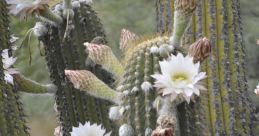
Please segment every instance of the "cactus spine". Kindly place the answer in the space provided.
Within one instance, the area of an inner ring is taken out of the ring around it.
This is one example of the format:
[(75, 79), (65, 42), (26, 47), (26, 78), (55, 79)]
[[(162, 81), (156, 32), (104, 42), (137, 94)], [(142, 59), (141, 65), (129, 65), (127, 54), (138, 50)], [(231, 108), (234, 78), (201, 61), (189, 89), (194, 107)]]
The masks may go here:
[[(25, 118), (25, 116), (23, 110), (23, 106), (21, 102), (20, 101), (20, 97), (15, 87), (6, 83), (4, 79), (4, 72), (2, 60), (2, 57), (0, 57), (1, 60), (0, 65), (0, 77), (1, 75), (0, 82), (0, 131), (0, 135), (3, 136), (25, 136), (29, 135), (28, 133), (28, 129), (25, 124), (26, 123)], [(4, 0), (0, 2), (0, 8), (1, 12), (0, 17), (0, 49), (1, 51), (8, 48), (10, 49), (10, 41), (9, 22), (9, 18), (8, 14), (7, 5)]]
[[(38, 38), (43, 42), (46, 52), (46, 58), (50, 73), (50, 76), (53, 82), (58, 88), (56, 94), (56, 98), (57, 108), (59, 112), (59, 120), (62, 127), (62, 131), (64, 136), (69, 135), (72, 129), (72, 126), (78, 126), (79, 122), (84, 123), (88, 121), (96, 123), (102, 123), (107, 130), (116, 133), (115, 126), (108, 118), (108, 107), (110, 103), (106, 101), (98, 99), (79, 91), (73, 87), (72, 83), (65, 77), (65, 70), (73, 69), (76, 70), (81, 70), (86, 69), (97, 75), (98, 79), (99, 78), (111, 86), (114, 81), (111, 74), (107, 72), (98, 65), (92, 63), (86, 62), (88, 55), (85, 51), (85, 47), (83, 45), (84, 42), (89, 42), (97, 37), (102, 37), (104, 43), (106, 43), (105, 39), (105, 35), (101, 24), (99, 18), (97, 18), (96, 14), (89, 5), (82, 2), (77, 6), (73, 7), (74, 16), (67, 21), (69, 22), (64, 21), (61, 25), (57, 26), (46, 24), (44, 26), (48, 29), (47, 33)], [(67, 9), (60, 8), (57, 12), (62, 14), (62, 10), (66, 10)], [(56, 6), (62, 7), (60, 4)], [(67, 18), (63, 16), (64, 20)], [(68, 26), (65, 24), (68, 23)]]
[[(245, 74), (244, 49), (242, 42), (242, 29), (240, 20), (239, 1), (237, 0), (202, 0), (197, 3), (197, 8), (195, 14), (192, 18), (192, 22), (186, 31), (181, 42), (182, 46), (190, 45), (192, 43), (202, 36), (208, 37), (212, 42), (212, 56), (207, 61), (203, 62), (203, 71), (206, 71), (208, 75), (207, 81), (207, 91), (202, 93), (200, 98), (198, 98), (197, 102), (189, 105), (185, 104), (178, 106), (178, 111), (181, 116), (179, 118), (180, 122), (181, 134), (186, 136), (191, 135), (253, 135), (252, 127), (253, 121), (253, 109), (248, 98), (247, 83)], [(162, 32), (173, 31), (163, 22), (170, 22), (174, 17), (169, 18), (165, 15), (171, 14), (174, 8), (172, 1), (168, 0), (157, 0), (157, 10), (158, 16), (157, 25), (158, 32)], [(170, 9), (159, 8), (161, 7), (170, 7)]]

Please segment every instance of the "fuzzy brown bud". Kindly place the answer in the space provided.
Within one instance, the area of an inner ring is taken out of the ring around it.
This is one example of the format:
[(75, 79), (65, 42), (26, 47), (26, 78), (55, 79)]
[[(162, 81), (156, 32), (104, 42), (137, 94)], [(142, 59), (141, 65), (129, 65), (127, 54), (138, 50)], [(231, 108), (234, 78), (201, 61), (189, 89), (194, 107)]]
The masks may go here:
[(208, 57), (211, 53), (211, 44), (210, 40), (205, 37), (203, 38), (202, 38), (198, 40), (190, 46), (189, 50), (188, 54), (189, 52), (189, 55), (193, 57), (195, 62), (200, 61), (202, 61)]
[(176, 0), (175, 3), (175, 10), (178, 11), (179, 11), (185, 14), (191, 14), (196, 8), (197, 3), (196, 0)]
[(166, 115), (160, 115), (157, 120), (158, 127), (152, 132), (152, 136), (174, 136), (175, 134), (176, 123), (176, 119), (174, 117)]
[(151, 136), (174, 136), (174, 133), (172, 128), (166, 128), (164, 129), (157, 129), (153, 131)]
[(195, 0), (176, 0), (175, 3), (175, 7), (176, 11), (179, 11), (185, 14), (189, 14), (191, 13), (196, 9), (196, 5), (197, 1)]

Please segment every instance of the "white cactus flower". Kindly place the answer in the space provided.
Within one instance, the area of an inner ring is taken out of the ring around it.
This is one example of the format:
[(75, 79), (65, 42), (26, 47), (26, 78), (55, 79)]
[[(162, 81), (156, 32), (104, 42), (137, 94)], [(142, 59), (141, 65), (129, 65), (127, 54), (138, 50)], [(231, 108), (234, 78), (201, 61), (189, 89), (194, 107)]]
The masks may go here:
[(95, 123), (91, 125), (90, 122), (86, 122), (83, 126), (80, 122), (78, 127), (72, 127), (72, 132), (70, 132), (71, 136), (110, 136), (111, 134), (111, 132), (107, 133), (106, 134), (106, 130), (101, 127), (103, 126), (99, 125), (98, 125)]
[(34, 13), (39, 13), (40, 11), (46, 9), (44, 8), (48, 8), (48, 3), (52, 0), (6, 0), (7, 4), (11, 5), (10, 6), (9, 9), (10, 9), (10, 13), (17, 16), (20, 16), (21, 18), (25, 18), (25, 17), (33, 14)]
[(254, 89), (255, 94), (259, 95), (259, 82), (258, 85), (257, 84), (255, 91)]
[(13, 68), (10, 67), (15, 63), (16, 59), (17, 58), (11, 57), (9, 57), (8, 50), (9, 49), (4, 49), (1, 54), (2, 56), (2, 60), (4, 72), (4, 79), (7, 83), (14, 84), (13, 79), (13, 78), (12, 74), (15, 74), (19, 72)]
[(189, 56), (184, 57), (181, 53), (178, 53), (177, 56), (171, 55), (168, 60), (166, 60), (159, 62), (161, 70), (161, 74), (155, 74), (151, 76), (155, 79), (156, 79), (155, 84), (154, 86), (162, 92), (163, 96), (167, 95), (171, 95), (171, 99), (174, 100), (178, 95), (182, 95), (186, 100), (189, 104), (190, 100), (190, 99), (193, 94), (200, 95), (200, 90), (205, 88), (204, 87), (200, 85), (200, 80), (206, 78), (206, 73), (204, 72), (199, 72), (200, 63), (195, 63), (193, 62), (193, 58)]

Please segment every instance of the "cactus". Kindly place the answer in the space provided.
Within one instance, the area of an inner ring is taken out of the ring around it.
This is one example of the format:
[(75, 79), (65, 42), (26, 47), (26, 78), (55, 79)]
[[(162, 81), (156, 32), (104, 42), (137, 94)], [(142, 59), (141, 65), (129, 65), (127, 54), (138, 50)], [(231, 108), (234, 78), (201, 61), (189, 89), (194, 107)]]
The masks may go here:
[[(151, 75), (160, 71), (159, 65), (159, 61), (168, 57), (171, 53), (175, 53), (178, 51), (183, 52), (183, 49), (179, 47), (175, 48), (174, 46), (170, 45), (168, 36), (157, 36), (142, 40), (137, 40), (129, 42), (125, 45), (125, 42), (121, 41), (121, 48), (124, 52), (124, 58), (121, 64), (113, 56), (107, 46), (103, 45), (98, 45), (91, 43), (87, 43), (85, 44), (88, 49), (90, 55), (89, 57), (96, 63), (100, 63), (108, 70), (117, 74), (116, 78), (119, 83), (117, 86), (116, 93), (114, 90), (107, 88), (104, 83), (99, 82), (96, 77), (88, 71), (70, 70), (65, 73), (76, 88), (80, 90), (85, 91), (89, 94), (98, 98), (105, 99), (114, 100), (113, 102), (117, 104), (117, 106), (110, 108), (109, 117), (114, 120), (121, 120), (117, 121), (122, 125), (119, 131), (119, 136), (134, 135), (150, 135), (156, 127), (156, 122), (157, 118), (156, 109), (152, 105), (158, 95), (152, 86), (153, 82)], [(126, 32), (130, 36), (123, 36), (126, 37), (132, 37), (129, 39), (136, 39), (136, 35)], [(121, 66), (123, 64), (125, 69), (124, 74), (120, 76)], [(172, 111), (167, 111), (173, 114), (175, 120), (177, 115)], [(175, 103), (173, 103), (171, 108), (176, 110)], [(177, 25), (186, 25), (186, 23), (180, 23)], [(161, 109), (158, 105), (157, 109)], [(111, 61), (110, 65), (107, 64)], [(168, 105), (168, 110), (170, 109)]]
[[(4, 72), (3, 65), (2, 61), (0, 63), (0, 77), (1, 75), (0, 82), (1, 89), (0, 94), (0, 135), (3, 136), (25, 136), (29, 135), (27, 125), (26, 127), (25, 115), (23, 111), (23, 106), (21, 102), (20, 101), (20, 97), (17, 90), (13, 85), (9, 84), (6, 83), (4, 79)], [(0, 17), (0, 48), (1, 52), (5, 49), (11, 49), (9, 26), (9, 18), (6, 1), (2, 0), (4, 1), (0, 1), (0, 8), (1, 12)], [(2, 56), (0, 59), (2, 60)]]
[[(206, 81), (207, 85), (207, 91), (201, 94), (202, 96), (193, 104), (188, 105), (184, 103), (180, 106), (178, 106), (181, 134), (186, 136), (191, 135), (253, 135), (252, 125), (253, 123), (253, 109), (248, 98), (248, 94), (244, 58), (245, 56), (244, 47), (242, 43), (242, 29), (241, 25), (239, 1), (237, 0), (204, 0), (198, 2), (196, 11), (192, 18), (190, 26), (187, 29), (181, 41), (181, 45), (184, 46), (189, 45), (201, 37), (205, 36), (212, 40), (212, 56), (203, 63), (202, 69), (207, 72), (208, 76)], [(167, 22), (172, 23), (173, 18), (172, 13), (175, 5), (172, 0), (157, 0), (157, 29), (159, 33), (172, 32), (172, 27), (167, 27)]]
[[(157, 116), (156, 111), (153, 107), (152, 104), (155, 99), (157, 95), (156, 91), (154, 89), (145, 91), (143, 87), (142, 87), (145, 83), (150, 84), (154, 81), (153, 80), (150, 75), (155, 74), (153, 73), (159, 72), (159, 66), (158, 62), (163, 58), (167, 56), (167, 52), (153, 53), (151, 53), (151, 48), (161, 48), (157, 50), (163, 50), (164, 47), (168, 47), (169, 41), (168, 37), (158, 37), (157, 38), (148, 40), (142, 43), (138, 44), (137, 48), (132, 51), (129, 51), (129, 57), (127, 54), (128, 59), (126, 65), (129, 68), (125, 72), (123, 81), (121, 83), (118, 91), (122, 91), (126, 96), (123, 102), (123, 106), (126, 107), (128, 106), (130, 108), (124, 114), (123, 123), (131, 125), (135, 131), (135, 134), (141, 135), (145, 135), (145, 131), (154, 130), (156, 126), (156, 122)], [(165, 45), (164, 46), (159, 45)]]
[[(89, 5), (78, 1), (64, 0), (64, 8), (59, 4), (54, 8), (55, 14), (49, 11), (40, 13), (46, 18), (40, 17), (44, 22), (37, 26), (36, 34), (43, 43), (46, 53), (46, 58), (53, 83), (57, 86), (56, 97), (56, 103), (63, 135), (70, 135), (72, 127), (88, 121), (103, 124), (106, 129), (113, 130), (113, 135), (117, 135), (117, 130), (120, 136), (148, 135), (182, 135), (186, 136), (191, 135), (203, 136), (212, 135), (253, 135), (253, 108), (248, 99), (243, 47), (241, 37), (241, 31), (238, 0), (221, 0), (217, 1), (209, 0), (198, 1), (192, 0), (157, 0), (157, 31), (163, 35), (140, 40), (134, 33), (124, 36), (135, 40), (129, 42), (121, 41), (124, 57), (121, 62), (113, 55), (110, 48), (106, 44), (105, 35), (99, 20)], [(184, 102), (182, 97), (176, 98), (173, 102), (166, 96), (160, 95), (161, 88), (153, 87), (156, 83), (151, 75), (161, 72), (159, 61), (168, 59), (170, 55), (178, 53), (187, 54), (194, 56), (194, 62), (202, 62), (202, 71), (206, 72), (208, 77), (205, 81), (206, 90), (201, 92), (201, 97), (192, 97), (192, 102), (189, 104), (190, 98), (185, 98), (188, 103)], [(41, 85), (20, 76), (14, 76), (19, 87), (26, 89), (36, 85), (39, 93), (43, 92), (56, 91), (53, 87)], [(110, 108), (109, 119), (107, 114), (108, 108), (112, 103), (117, 105)], [(121, 125), (119, 131), (115, 122), (109, 120), (120, 120), (116, 123)], [(172, 37), (166, 34), (172, 32)], [(207, 40), (204, 36), (208, 37), (211, 41)], [(85, 42), (86, 50), (83, 45)]]
[[(117, 91), (122, 92), (121, 102), (117, 103), (119, 107), (119, 114), (113, 107), (111, 115), (124, 116), (120, 122), (122, 125), (119, 131), (119, 135), (123, 136), (128, 135), (151, 135), (152, 131), (154, 135), (158, 135), (162, 132), (154, 130), (157, 125), (166, 131), (163, 132), (173, 135), (207, 135), (253, 135), (253, 107), (248, 99), (244, 60), (244, 53), (241, 38), (242, 34), (241, 32), (238, 1), (223, 0), (219, 1), (200, 1), (196, 2), (192, 0), (177, 0), (175, 3), (170, 0), (157, 0), (157, 12), (158, 32), (163, 33), (172, 32), (172, 37), (162, 36), (152, 38), (139, 42), (132, 42), (128, 43), (124, 61), (125, 67), (125, 72), (119, 86), (117, 86)], [(164, 98), (160, 98), (151, 86), (154, 82), (150, 75), (160, 71), (158, 63), (161, 60), (167, 58), (170, 53), (182, 52), (186, 54), (189, 47), (189, 53), (195, 57), (195, 61), (203, 61), (202, 70), (207, 72), (208, 76), (205, 82), (207, 90), (202, 92), (200, 97), (194, 98), (195, 102), (188, 104), (179, 99), (174, 103), (169, 103)], [(167, 108), (166, 113), (170, 115), (163, 118), (161, 108)], [(208, 46), (208, 41), (200, 38), (205, 36), (211, 39), (211, 47)], [(194, 15), (191, 14), (194, 10), (196, 6), (196, 10)], [(209, 58), (207, 52), (212, 52)], [(152, 105), (155, 100), (155, 110)], [(106, 98), (101, 95), (97, 97)], [(167, 125), (164, 129), (162, 125)], [(208, 60), (204, 60), (207, 56)], [(88, 93), (92, 93), (88, 89)], [(85, 88), (78, 88), (82, 90)]]
[[(66, 22), (67, 17), (64, 17), (64, 22), (57, 26), (46, 23), (42, 26), (41, 31), (48, 30), (38, 37), (41, 42), (42, 40), (46, 53), (46, 57), (51, 79), (58, 89), (56, 93), (56, 102), (59, 115), (59, 120), (62, 130), (63, 135), (70, 135), (73, 126), (77, 126), (81, 123), (88, 121), (95, 123), (102, 123), (105, 128), (109, 131), (113, 130), (116, 134), (116, 125), (110, 121), (107, 114), (109, 105), (111, 105), (111, 102), (97, 99), (80, 91), (73, 87), (72, 83), (65, 77), (65, 69), (73, 69), (80, 70), (87, 69), (95, 74), (103, 81), (112, 87), (114, 80), (111, 73), (106, 72), (100, 65), (92, 63), (92, 60), (87, 59), (88, 55), (83, 44), (85, 42), (102, 42), (106, 43), (106, 38), (101, 24), (99, 18), (97, 18), (96, 13), (92, 10), (91, 6), (83, 2), (73, 1), (73, 10), (74, 16), (70, 15), (68, 22)], [(56, 7), (55, 12), (61, 16), (65, 10), (59, 3)], [(71, 8), (68, 3), (66, 6)]]

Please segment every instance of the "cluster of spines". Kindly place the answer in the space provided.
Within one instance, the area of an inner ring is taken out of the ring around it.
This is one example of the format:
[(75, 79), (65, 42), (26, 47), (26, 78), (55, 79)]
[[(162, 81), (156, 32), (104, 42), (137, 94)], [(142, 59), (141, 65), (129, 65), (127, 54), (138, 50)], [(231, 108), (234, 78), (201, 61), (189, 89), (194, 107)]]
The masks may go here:
[(173, 10), (170, 10), (175, 8), (173, 8), (174, 6), (174, 0), (156, 0), (156, 10), (157, 16), (156, 14), (157, 20), (157, 32), (161, 33), (162, 34), (167, 33), (171, 33), (173, 30), (174, 15)]
[[(252, 119), (253, 109), (248, 99), (247, 85), (246, 76), (245, 78), (244, 52), (241, 38), (242, 34), (240, 19), (239, 4), (239, 0), (221, 0), (217, 1), (211, 0), (198, 1), (195, 13), (192, 18), (191, 24), (189, 28), (187, 28), (181, 42), (182, 46), (187, 46), (194, 42), (201, 37), (204, 36), (208, 37), (213, 43), (212, 50), (212, 54), (207, 61), (203, 62), (202, 70), (206, 72), (208, 76), (206, 81), (207, 91), (202, 92), (200, 98), (199, 97), (194, 105), (181, 104), (178, 108), (180, 113), (183, 113), (180, 122), (182, 122), (181, 130), (183, 134), (190, 135), (207, 135), (211, 134), (226, 135), (253, 135), (252, 133), (251, 126), (253, 123)], [(158, 32), (162, 32), (173, 31), (166, 28), (163, 22), (167, 22), (166, 11), (173, 11), (174, 5), (169, 6), (164, 5), (169, 0), (163, 0), (164, 2), (158, 0), (160, 4), (158, 7), (171, 7), (171, 10), (158, 10), (160, 11), (158, 23)], [(195, 129), (193, 129), (193, 125), (189, 124), (195, 124)], [(187, 132), (186, 130), (193, 132), (191, 133)], [(172, 20), (175, 18), (171, 18), (168, 20)], [(242, 107), (247, 107), (246, 110)], [(182, 117), (184, 113), (186, 116)], [(195, 116), (190, 118), (191, 115)], [(186, 106), (184, 108), (180, 106)]]
[[(151, 95), (155, 93), (150, 91), (155, 91), (152, 89), (149, 90), (144, 90), (145, 95), (145, 99), (144, 103), (146, 103), (143, 105), (147, 106), (145, 108), (145, 115), (146, 121), (144, 126), (151, 129), (152, 125), (151, 125), (153, 121), (152, 119), (152, 115), (151, 111), (152, 107), (152, 100), (154, 100), (154, 94), (153, 96)], [(151, 57), (150, 47), (147, 47), (145, 51), (145, 55), (144, 70), (144, 80), (142, 84), (141, 87), (143, 84), (144, 83), (149, 83), (151, 85), (152, 80), (150, 76), (153, 72), (153, 67), (150, 67), (152, 63), (153, 59), (152, 55)]]

